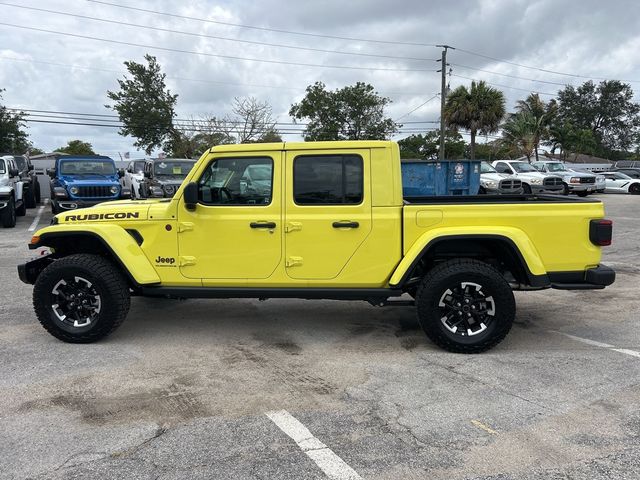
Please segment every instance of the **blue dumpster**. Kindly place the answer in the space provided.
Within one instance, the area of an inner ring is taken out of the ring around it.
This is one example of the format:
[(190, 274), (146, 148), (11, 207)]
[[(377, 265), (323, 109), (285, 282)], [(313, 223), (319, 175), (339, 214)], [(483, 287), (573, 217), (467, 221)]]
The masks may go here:
[(474, 195), (478, 193), (480, 182), (480, 160), (455, 160), (435, 161), (413, 160), (402, 160), (401, 165), (403, 189), (403, 197), (418, 196)]

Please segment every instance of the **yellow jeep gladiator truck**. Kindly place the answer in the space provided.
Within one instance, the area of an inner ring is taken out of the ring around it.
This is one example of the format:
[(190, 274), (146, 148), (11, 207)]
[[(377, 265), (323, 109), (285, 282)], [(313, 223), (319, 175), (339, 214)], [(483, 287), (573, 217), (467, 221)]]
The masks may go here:
[(600, 263), (602, 246), (610, 244), (612, 228), (600, 201), (554, 196), (464, 196), (403, 198), (398, 144), (388, 141), (325, 142), (224, 145), (213, 147), (199, 159), (172, 199), (115, 201), (55, 216), (51, 225), (34, 233), (29, 248), (48, 247), (49, 253), (18, 267), (21, 281), (34, 285), (33, 296), (36, 316), (45, 329), (64, 342), (93, 342), (113, 332), (125, 320), (132, 296), (183, 298), (286, 298), (364, 300), (375, 306), (415, 305), (418, 320), (431, 341), (450, 351), (470, 353), (485, 351), (499, 343), (510, 330), (516, 313), (513, 290), (545, 289), (600, 289), (614, 282), (616, 272)]

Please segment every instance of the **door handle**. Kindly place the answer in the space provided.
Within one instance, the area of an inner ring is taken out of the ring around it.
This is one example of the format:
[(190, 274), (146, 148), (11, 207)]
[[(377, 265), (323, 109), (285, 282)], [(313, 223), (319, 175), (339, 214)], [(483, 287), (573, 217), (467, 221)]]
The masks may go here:
[(332, 228), (356, 228), (360, 227), (358, 222), (344, 221), (342, 222), (333, 222), (332, 226), (334, 227)]
[(272, 229), (276, 228), (276, 223), (274, 222), (251, 222), (250, 224), (250, 228), (257, 229)]

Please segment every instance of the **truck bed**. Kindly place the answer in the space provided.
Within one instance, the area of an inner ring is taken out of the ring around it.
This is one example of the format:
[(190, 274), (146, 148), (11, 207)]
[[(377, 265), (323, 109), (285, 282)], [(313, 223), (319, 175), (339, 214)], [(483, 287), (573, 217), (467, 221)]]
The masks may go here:
[(541, 272), (560, 272), (581, 271), (598, 265), (600, 258), (600, 249), (591, 242), (589, 236), (590, 220), (604, 217), (604, 206), (599, 200), (550, 195), (479, 195), (475, 196), (404, 197), (403, 218), (403, 255), (415, 245), (429, 241), (429, 237), (446, 236), (452, 231), (458, 237), (465, 232), (473, 233), (484, 232), (489, 236), (503, 237), (521, 242), (523, 248), (532, 252), (541, 262), (538, 268), (530, 267)]

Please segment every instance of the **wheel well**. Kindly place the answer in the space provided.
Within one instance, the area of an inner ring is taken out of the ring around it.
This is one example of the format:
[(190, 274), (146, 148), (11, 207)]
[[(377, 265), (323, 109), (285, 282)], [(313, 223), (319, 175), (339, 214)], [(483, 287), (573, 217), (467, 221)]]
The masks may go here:
[(92, 254), (101, 256), (109, 260), (118, 268), (122, 271), (131, 289), (135, 289), (139, 287), (129, 272), (107, 244), (101, 238), (96, 235), (81, 233), (71, 233), (73, 234), (55, 235), (48, 235), (42, 239), (39, 246), (46, 246), (54, 249), (54, 258), (59, 258), (74, 254)]
[(531, 275), (524, 259), (515, 245), (509, 240), (505, 238), (485, 237), (470, 237), (468, 238), (448, 238), (438, 239), (431, 243), (427, 247), (406, 277), (406, 282), (412, 282), (416, 279), (421, 278), (424, 274), (435, 266), (445, 261), (463, 258), (470, 258), (482, 261), (493, 266), (501, 272), (508, 280), (525, 285), (531, 285)]

